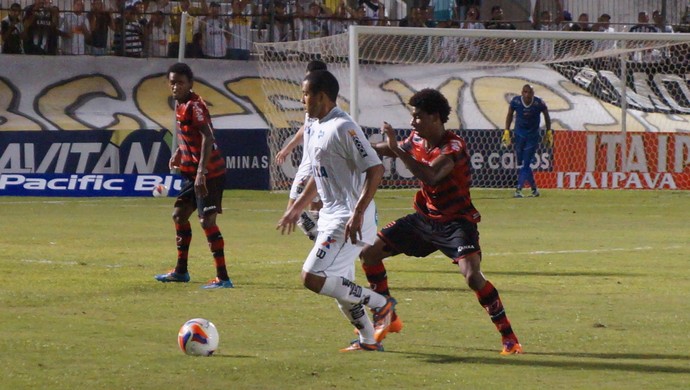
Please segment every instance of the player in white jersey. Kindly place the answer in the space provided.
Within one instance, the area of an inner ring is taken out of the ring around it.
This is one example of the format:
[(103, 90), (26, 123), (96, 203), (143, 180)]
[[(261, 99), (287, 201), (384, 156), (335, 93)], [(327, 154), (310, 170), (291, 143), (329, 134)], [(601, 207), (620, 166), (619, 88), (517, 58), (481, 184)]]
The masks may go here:
[[(318, 194), (313, 200), (308, 210), (305, 210), (301, 215), (298, 225), (310, 240), (314, 240), (317, 233), (318, 210), (322, 207)], [(293, 181), (290, 192), (287, 207), (290, 207), (301, 193), (311, 176), (310, 167), (304, 164), (304, 152), (302, 153), (302, 159)], [(300, 144), (303, 144), (305, 128), (309, 127), (313, 121), (306, 113), (304, 123), (300, 128), (295, 135), (276, 155), (275, 160), (278, 165), (282, 165), (291, 152)], [(307, 65), (307, 74), (312, 71), (317, 70), (327, 70), (327, 64), (320, 60), (312, 60)]]
[[(396, 301), (353, 282), (355, 271), (355, 262), (364, 245), (373, 243), (376, 236), (376, 213), (373, 198), (384, 172), (381, 161), (357, 124), (335, 104), (339, 90), (338, 80), (326, 69), (307, 73), (302, 85), (302, 99), (308, 115), (315, 120), (305, 131), (305, 163), (311, 168), (312, 176), (301, 195), (279, 220), (277, 227), (283, 233), (293, 231), (302, 211), (318, 192), (323, 204), (318, 221), (318, 233), (313, 247), (303, 265), (301, 276), (305, 287), (318, 294), (335, 298), (342, 312), (359, 331), (359, 338), (340, 351), (379, 351), (384, 350), (380, 342), (388, 331), (395, 308)], [(374, 311), (374, 325), (369, 318), (364, 307), (368, 307)]]

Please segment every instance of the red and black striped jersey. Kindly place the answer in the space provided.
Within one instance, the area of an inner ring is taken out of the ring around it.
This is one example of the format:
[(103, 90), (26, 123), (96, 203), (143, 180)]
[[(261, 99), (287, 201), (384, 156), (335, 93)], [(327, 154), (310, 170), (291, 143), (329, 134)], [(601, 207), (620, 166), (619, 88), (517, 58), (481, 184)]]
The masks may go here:
[(462, 219), (475, 223), (480, 222), (481, 216), (472, 203), (470, 194), (471, 178), (470, 160), (465, 141), (461, 137), (450, 131), (446, 131), (443, 139), (439, 145), (427, 151), (425, 140), (413, 130), (409, 137), (401, 143), (401, 148), (413, 157), (418, 162), (429, 165), (437, 158), (442, 155), (450, 157), (454, 163), (454, 167), (450, 174), (437, 185), (431, 185), (421, 182), (421, 188), (415, 196), (414, 205), (416, 210), (430, 219), (441, 222)]
[[(210, 114), (206, 105), (202, 98), (195, 93), (191, 92), (190, 99), (184, 103), (178, 104), (176, 111), (176, 118), (179, 129), (178, 136), (178, 145), (180, 149), (181, 155), (180, 173), (184, 176), (193, 180), (196, 175), (201, 154), (202, 136), (200, 129), (203, 125), (208, 125), (212, 132), (214, 131), (211, 121)], [(214, 143), (211, 154), (208, 159), (205, 169), (207, 178), (217, 177), (225, 174), (225, 162), (216, 144)]]

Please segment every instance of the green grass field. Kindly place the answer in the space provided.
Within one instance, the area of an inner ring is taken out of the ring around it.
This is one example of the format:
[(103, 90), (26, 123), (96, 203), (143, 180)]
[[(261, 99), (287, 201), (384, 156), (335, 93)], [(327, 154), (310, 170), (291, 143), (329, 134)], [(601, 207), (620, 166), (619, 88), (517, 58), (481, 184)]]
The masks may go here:
[[(475, 203), (484, 216), (480, 226), (484, 273), (499, 289), (509, 317), (526, 353), (518, 356), (500, 357), (500, 337), (451, 262), (437, 253), (423, 260), (399, 256), (387, 261), (390, 283), (406, 328), (386, 338), (384, 353), (338, 353), (353, 337), (352, 330), (331, 299), (308, 292), (299, 282), (301, 264), (312, 244), (300, 233), (283, 237), (274, 229), (288, 196), (266, 192), (228, 191), (225, 195), (225, 212), (218, 220), (226, 241), (226, 254), (236, 289), (209, 292), (198, 288), (215, 275), (208, 249), (198, 224), (193, 224), (194, 237), (190, 254), (191, 284), (161, 284), (152, 277), (174, 266), (175, 251), (170, 199), (138, 198), (110, 199), (1, 198), (0, 261), (0, 389), (357, 389), (427, 388), (510, 389), (680, 389), (690, 384), (690, 207), (690, 192), (654, 191), (544, 191), (541, 198), (512, 199), (510, 190), (473, 190)], [(222, 336), (218, 353), (210, 358), (187, 357), (175, 345), (180, 325), (193, 316), (213, 320)], [(380, 225), (411, 211), (411, 191), (380, 191), (377, 195)], [(366, 281), (358, 267), (358, 282)]]

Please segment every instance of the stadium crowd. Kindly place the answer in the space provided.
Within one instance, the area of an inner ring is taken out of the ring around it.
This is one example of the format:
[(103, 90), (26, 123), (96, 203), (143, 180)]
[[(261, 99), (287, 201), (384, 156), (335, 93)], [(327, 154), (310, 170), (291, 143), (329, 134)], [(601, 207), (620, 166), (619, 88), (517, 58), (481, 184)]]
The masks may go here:
[[(521, 29), (612, 32), (616, 31), (672, 33), (690, 22), (686, 11), (682, 25), (674, 27), (667, 23), (663, 11), (639, 11), (636, 24), (629, 28), (623, 26), (623, 21), (613, 22), (610, 14), (602, 13), (593, 23), (589, 13), (581, 13), (574, 21), (570, 12), (562, 7), (562, 0), (535, 0), (534, 11), (528, 20), (507, 15), (496, 0), (412, 0), (408, 3), (395, 0), (224, 0), (220, 1), (190, 0), (18, 0), (8, 5), (3, 1), (0, 13), (2, 20), (2, 53), (12, 54), (67, 55), (119, 55), (133, 57), (178, 57), (182, 11), (189, 14), (185, 28), (185, 57), (219, 58), (249, 60), (253, 42), (297, 41), (344, 33), (350, 25), (398, 26), (473, 29)], [(400, 12), (389, 13), (385, 4), (403, 4)], [(481, 15), (481, 9), (491, 10), (488, 16)]]

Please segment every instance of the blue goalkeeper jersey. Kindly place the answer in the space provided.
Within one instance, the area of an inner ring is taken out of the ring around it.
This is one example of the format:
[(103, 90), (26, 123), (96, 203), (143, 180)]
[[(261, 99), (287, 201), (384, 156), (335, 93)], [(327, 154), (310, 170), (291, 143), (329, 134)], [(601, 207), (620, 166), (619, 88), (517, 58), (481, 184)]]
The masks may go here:
[(546, 112), (547, 108), (545, 103), (541, 98), (534, 96), (531, 104), (528, 107), (523, 104), (521, 96), (515, 96), (510, 103), (510, 107), (515, 111), (515, 126), (514, 131), (516, 136), (537, 139), (539, 138), (539, 129), (542, 112)]

